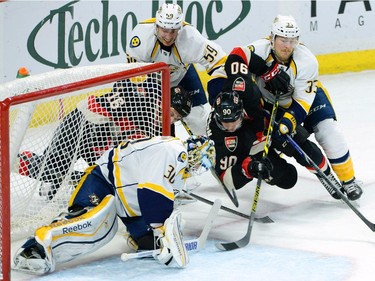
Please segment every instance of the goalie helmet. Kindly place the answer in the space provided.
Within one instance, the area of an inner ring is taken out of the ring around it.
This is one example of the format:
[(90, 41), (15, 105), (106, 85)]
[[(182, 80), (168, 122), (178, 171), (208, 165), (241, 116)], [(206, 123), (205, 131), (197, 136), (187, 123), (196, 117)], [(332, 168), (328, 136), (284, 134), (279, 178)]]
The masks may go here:
[(180, 29), (182, 26), (183, 17), (183, 13), (181, 8), (179, 5), (175, 4), (168, 4), (164, 3), (159, 9), (156, 13), (156, 25), (162, 28), (167, 29)]
[(191, 110), (192, 104), (191, 94), (181, 87), (181, 86), (171, 87), (171, 106), (182, 116), (180, 117), (185, 117), (190, 114)]
[(191, 135), (185, 142), (187, 148), (188, 156), (188, 161), (187, 172), (192, 175), (198, 175), (206, 171), (215, 165), (215, 161), (216, 153), (213, 141), (208, 139), (206, 136), (199, 136)]
[(297, 24), (295, 20), (292, 16), (289, 16), (277, 15), (272, 24), (271, 36), (273, 40), (277, 34), (277, 36), (279, 36), (289, 38), (296, 38), (298, 39), (300, 35), (300, 29)]

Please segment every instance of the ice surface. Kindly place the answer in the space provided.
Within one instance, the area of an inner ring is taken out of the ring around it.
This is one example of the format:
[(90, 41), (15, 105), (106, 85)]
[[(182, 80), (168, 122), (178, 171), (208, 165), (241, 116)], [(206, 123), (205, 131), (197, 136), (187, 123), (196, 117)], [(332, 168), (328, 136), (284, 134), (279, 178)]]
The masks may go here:
[[(299, 179), (297, 184), (292, 190), (281, 190), (263, 183), (261, 189), (257, 213), (261, 216), (268, 215), (276, 222), (272, 224), (255, 223), (249, 245), (244, 248), (228, 252), (221, 252), (215, 248), (214, 243), (218, 241), (230, 241), (239, 239), (245, 234), (247, 227), (247, 220), (221, 210), (204, 250), (191, 254), (191, 261), (186, 269), (167, 268), (150, 259), (121, 262), (120, 255), (126, 248), (124, 239), (118, 234), (110, 244), (95, 253), (79, 260), (58, 266), (54, 273), (41, 277), (12, 272), (12, 280), (65, 280), (69, 281), (84, 280), (121, 280), (125, 281), (190, 280), (230, 280), (325, 281), (340, 281), (344, 280), (357, 281), (375, 280), (375, 234), (343, 203), (332, 199), (316, 178), (298, 165)], [(375, 173), (373, 169), (375, 160), (375, 71), (322, 76), (321, 80), (331, 95), (340, 124), (349, 145), (356, 169), (356, 177), (364, 182), (364, 195), (355, 205), (366, 218), (375, 223)], [(184, 231), (186, 236), (191, 237), (198, 236), (210, 207), (200, 201), (182, 207), (185, 224)], [(211, 176), (207, 174), (198, 179), (203, 183), (194, 192), (213, 201), (219, 197), (227, 207), (235, 208)], [(240, 206), (238, 210), (249, 215), (255, 185), (254, 181), (244, 188), (238, 191)], [(15, 242), (12, 248), (14, 252), (22, 242)]]

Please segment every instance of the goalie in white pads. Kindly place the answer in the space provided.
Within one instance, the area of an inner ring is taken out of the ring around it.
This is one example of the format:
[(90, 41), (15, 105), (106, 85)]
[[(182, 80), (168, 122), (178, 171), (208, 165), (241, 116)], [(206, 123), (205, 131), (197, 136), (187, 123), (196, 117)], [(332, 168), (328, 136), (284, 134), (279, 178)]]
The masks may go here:
[(180, 224), (181, 214), (178, 209), (174, 209), (174, 190), (183, 188), (187, 177), (206, 171), (214, 164), (215, 154), (213, 142), (204, 137), (192, 136), (184, 142), (178, 138), (170, 137), (158, 137), (127, 141), (108, 151), (92, 166), (88, 169), (78, 185), (69, 202), (68, 212), (62, 214), (49, 225), (38, 228), (34, 236), (29, 238), (16, 253), (14, 259), (14, 269), (31, 273), (41, 274), (54, 271), (56, 264), (69, 261), (96, 250), (110, 241), (117, 231), (117, 216), (124, 223), (138, 250), (146, 250), (161, 249), (160, 253), (155, 255), (155, 259), (164, 265), (175, 264), (179, 267), (185, 267), (189, 261), (182, 239)]

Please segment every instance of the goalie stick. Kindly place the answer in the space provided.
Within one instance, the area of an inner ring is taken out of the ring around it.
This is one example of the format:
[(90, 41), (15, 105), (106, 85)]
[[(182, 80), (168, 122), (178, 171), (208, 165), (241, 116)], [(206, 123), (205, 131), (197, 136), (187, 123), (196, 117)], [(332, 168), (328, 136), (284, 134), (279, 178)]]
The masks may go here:
[[(249, 243), (253, 225), (255, 219), (255, 215), (257, 207), (259, 196), (262, 180), (262, 176), (258, 176), (256, 187), (254, 194), (252, 206), (246, 234), (240, 239), (236, 241), (230, 242), (217, 242), (215, 245), (218, 249), (227, 251), (236, 249), (244, 247)], [(275, 95), (275, 100), (273, 106), (266, 138), (264, 146), (264, 150), (263, 152), (262, 159), (266, 158), (268, 154), (269, 148), (271, 145), (271, 136), (273, 132), (273, 127), (274, 127), (277, 110), (279, 102), (280, 92), (277, 91)]]
[(374, 232), (375, 232), (375, 224), (371, 222), (365, 217), (362, 214), (336, 186), (324, 173), (318, 166), (301, 148), (293, 139), (292, 137), (287, 134), (286, 136), (287, 140), (300, 155), (305, 158), (305, 159), (325, 181), (326, 183), (336, 190), (338, 195), (365, 224)]
[[(238, 201), (237, 196), (234, 189), (233, 189), (230, 191), (220, 178), (217, 173), (214, 167), (210, 167), (210, 171), (213, 176), (219, 183), (226, 193), (231, 200), (233, 204), (237, 207), (239, 206), (239, 202)], [(180, 120), (181, 124), (182, 124), (186, 131), (190, 136), (194, 134), (192, 132), (186, 123), (182, 120)]]
[[(220, 208), (220, 209), (239, 216), (245, 218), (249, 219), (251, 217), (248, 215), (235, 210), (222, 205)], [(214, 202), (207, 199), (196, 194), (183, 191), (186, 193), (190, 196), (202, 202), (213, 206)], [(256, 222), (263, 223), (274, 223), (274, 221), (268, 216), (263, 216), (265, 217), (254, 218), (255, 223)]]
[[(188, 252), (194, 251), (198, 251), (204, 248), (209, 233), (212, 228), (215, 219), (217, 215), (222, 203), (220, 199), (216, 199), (212, 206), (208, 215), (206, 219), (205, 225), (199, 237), (194, 239), (190, 239), (185, 241), (184, 242), (185, 247)], [(124, 253), (120, 256), (122, 261), (127, 261), (130, 259), (136, 259), (140, 258), (151, 257), (161, 252), (160, 248), (155, 250), (150, 250), (142, 251), (134, 253)]]

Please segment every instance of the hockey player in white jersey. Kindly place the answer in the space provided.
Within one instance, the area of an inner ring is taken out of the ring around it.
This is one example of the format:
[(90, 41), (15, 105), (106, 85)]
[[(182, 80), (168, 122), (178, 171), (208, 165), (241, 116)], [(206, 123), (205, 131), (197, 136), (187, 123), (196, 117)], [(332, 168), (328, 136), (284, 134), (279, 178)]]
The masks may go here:
[(176, 4), (163, 4), (157, 12), (155, 17), (141, 22), (133, 30), (127, 50), (127, 58), (128, 62), (164, 62), (169, 65), (171, 77), (171, 87), (180, 85), (187, 91), (193, 93), (192, 98), (192, 107), (191, 114), (184, 119), (194, 134), (204, 135), (206, 128), (206, 122), (210, 109), (205, 91), (194, 64), (198, 64), (206, 69), (207, 73), (212, 77), (207, 86), (208, 95), (215, 97), (221, 90), (223, 81), (222, 77), (223, 73), (221, 67), (225, 62), (226, 54), (219, 45), (207, 39), (200, 34), (198, 30), (191, 25), (183, 21), (183, 13), (181, 7)]
[(204, 137), (192, 136), (184, 142), (178, 138), (170, 137), (158, 137), (127, 141), (114, 148), (107, 151), (93, 166), (89, 167), (71, 197), (67, 213), (62, 213), (50, 225), (39, 227), (36, 231), (34, 236), (29, 238), (14, 256), (14, 269), (31, 273), (41, 274), (54, 271), (56, 264), (69, 261), (94, 251), (108, 243), (114, 236), (117, 230), (117, 217), (124, 223), (133, 240), (133, 246), (139, 250), (161, 249), (154, 257), (159, 263), (181, 267), (185, 267), (189, 261), (182, 239), (180, 226), (181, 214), (178, 208), (174, 209), (175, 190), (183, 189), (187, 177), (206, 171), (215, 163), (215, 151), (213, 142)]
[[(278, 135), (292, 134), (301, 123), (310, 134), (314, 133), (316, 139), (324, 151), (333, 169), (341, 183), (341, 186), (327, 168), (327, 175), (350, 200), (355, 200), (361, 197), (362, 191), (359, 183), (355, 178), (353, 164), (345, 138), (339, 128), (331, 100), (327, 92), (319, 81), (317, 59), (307, 47), (299, 42), (300, 30), (293, 16), (285, 16), (279, 15), (273, 21), (271, 33), (268, 38), (258, 40), (245, 47), (239, 47), (234, 49), (229, 56), (235, 54), (243, 62), (249, 66), (249, 70), (256, 75), (256, 81), (262, 94), (265, 110), (270, 109), (275, 100), (275, 91), (270, 86), (268, 82), (281, 72), (288, 74), (289, 87), (282, 89), (282, 94), (279, 103), (281, 115), (278, 120), (279, 126), (277, 131)], [(253, 54), (257, 55), (265, 61), (269, 70), (264, 74), (264, 63), (257, 63)], [(318, 178), (327, 189), (331, 189), (319, 175)], [(331, 194), (336, 200), (340, 198), (337, 193), (331, 190)]]

